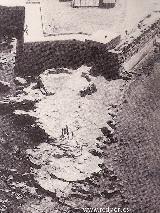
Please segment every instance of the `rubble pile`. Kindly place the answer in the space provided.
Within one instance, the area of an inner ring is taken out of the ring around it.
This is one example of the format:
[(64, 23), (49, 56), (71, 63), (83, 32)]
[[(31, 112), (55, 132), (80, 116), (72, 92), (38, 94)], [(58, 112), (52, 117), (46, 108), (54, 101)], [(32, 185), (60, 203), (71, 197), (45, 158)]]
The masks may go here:
[(103, 76), (94, 77), (89, 74), (90, 67), (83, 66), (76, 70), (72, 70), (62, 69), (60, 73), (55, 69), (46, 70), (46, 71), (36, 78), (36, 82), (32, 82), (29, 86), (24, 88), (22, 93), (13, 98), (12, 97), (12, 102), (23, 102), (26, 100), (34, 101), (34, 109), (25, 111), (26, 110), (18, 109), (14, 111), (17, 116), (29, 115), (36, 119), (36, 125), (45, 131), (49, 138), (48, 142), (45, 141), (33, 149), (28, 149), (27, 154), (30, 160), (36, 167), (32, 171), (37, 182), (44, 189), (56, 194), (59, 197), (68, 196), (74, 184), (78, 181), (83, 181), (90, 177), (95, 173), (99, 173), (102, 169), (103, 161), (103, 144), (109, 142), (113, 142), (112, 135), (114, 131), (113, 124), (112, 126), (113, 120), (112, 108), (120, 104), (122, 99), (125, 83), (122, 79), (111, 81), (107, 81)]

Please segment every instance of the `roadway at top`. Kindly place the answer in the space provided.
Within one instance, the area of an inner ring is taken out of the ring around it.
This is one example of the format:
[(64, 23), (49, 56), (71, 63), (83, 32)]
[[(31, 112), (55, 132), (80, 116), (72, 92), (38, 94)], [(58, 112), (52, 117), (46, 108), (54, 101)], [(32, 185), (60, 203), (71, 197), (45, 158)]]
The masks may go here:
[(58, 0), (41, 0), (41, 9), (43, 25), (43, 30), (46, 35), (50, 35), (72, 33), (78, 33), (91, 34), (97, 31), (105, 31), (124, 32), (125, 30), (129, 30), (142, 19), (152, 11), (156, 10), (160, 10), (160, 0), (148, 0), (146, 3), (146, 0), (117, 0), (115, 7), (110, 9), (93, 7), (87, 8), (71, 8), (71, 2), (61, 2)]
[(71, 2), (61, 2), (58, 0), (41, 0), (42, 15), (43, 23), (43, 28), (44, 32), (46, 35), (50, 35), (72, 33), (78, 33), (91, 34), (97, 31), (104, 31), (110, 29), (116, 28), (119, 24), (123, 22), (125, 16), (125, 12), (126, 0), (122, 3), (118, 0), (115, 8), (108, 9), (104, 8), (93, 7), (75, 8), (71, 7)]
[[(110, 9), (102, 8), (71, 8), (71, 2), (61, 2), (58, 0), (0, 0), (0, 5), (5, 6), (25, 6), (25, 27), (26, 31), (24, 37), (25, 42), (35, 41), (54, 40), (55, 35), (65, 35), (67, 36), (58, 39), (66, 39), (66, 37), (72, 39), (72, 34), (76, 34), (80, 33), (90, 35), (97, 32), (100, 32), (99, 35), (106, 31), (107, 32), (111, 32), (122, 33), (126, 30), (130, 30), (141, 20), (153, 10), (160, 10), (160, 0), (148, 0), (147, 2), (144, 0), (117, 0), (116, 6)], [(85, 36), (77, 35), (80, 37), (74, 37), (75, 38), (81, 39)]]

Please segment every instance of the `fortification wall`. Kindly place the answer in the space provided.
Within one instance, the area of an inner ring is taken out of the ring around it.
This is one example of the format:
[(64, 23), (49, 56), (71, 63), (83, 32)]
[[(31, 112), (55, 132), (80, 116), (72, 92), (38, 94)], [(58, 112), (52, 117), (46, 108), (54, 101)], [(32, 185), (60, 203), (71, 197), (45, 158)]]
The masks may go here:
[(85, 62), (90, 60), (90, 51), (87, 47), (85, 42), (74, 40), (57, 41), (59, 40), (56, 41), (36, 42), (34, 42), (24, 43), (22, 48), (22, 41), (19, 41), (17, 48), (16, 69), (17, 72), (22, 75), (29, 75), (34, 73), (35, 75), (40, 73), (46, 69), (56, 67), (76, 67), (80, 66), (85, 63)]
[(19, 38), (23, 36), (24, 27), (25, 13), (25, 7), (21, 6), (8, 7), (4, 6), (0, 6), (0, 36), (2, 36), (7, 35), (11, 37), (15, 37)]
[(16, 73), (22, 76), (29, 75), (37, 75), (41, 73), (45, 70), (51, 68), (61, 67), (65, 67), (75, 69), (85, 64), (93, 67), (92, 72), (95, 75), (103, 74), (107, 78), (111, 78), (116, 75), (117, 75), (119, 67), (118, 60), (118, 54), (108, 52), (108, 46), (97, 42), (88, 41), (88, 40), (84, 41), (76, 40), (61, 40), (41, 42), (33, 42), (27, 43), (29, 42), (23, 44), (23, 41), (19, 40), (17, 46), (16, 66), (15, 69)]
[(123, 67), (127, 70), (131, 69), (138, 63), (148, 54), (152, 51), (154, 51), (154, 45), (156, 38), (160, 33), (160, 12), (158, 11), (154, 12), (146, 17), (141, 21), (140, 21), (134, 29), (123, 39), (119, 45), (118, 45), (112, 50), (110, 52), (118, 54), (119, 62)]
[(92, 41), (68, 40), (56, 40), (52, 41), (32, 42), (28, 42), (23, 44), (23, 41), (19, 40), (17, 50), (16, 70), (19, 74), (23, 75), (34, 74), (35, 75), (40, 73), (46, 69), (56, 67), (69, 67), (76, 68), (84, 64), (91, 65), (93, 66), (93, 74), (96, 75), (102, 74), (107, 78), (115, 78), (120, 72), (122, 65), (126, 70), (131, 69), (145, 57), (149, 52), (154, 50), (154, 44), (156, 37), (160, 31), (160, 12), (155, 12), (149, 15), (140, 22), (137, 25), (131, 32), (126, 34), (122, 39), (120, 43), (112, 50), (108, 50), (107, 44), (103, 44), (96, 42)]

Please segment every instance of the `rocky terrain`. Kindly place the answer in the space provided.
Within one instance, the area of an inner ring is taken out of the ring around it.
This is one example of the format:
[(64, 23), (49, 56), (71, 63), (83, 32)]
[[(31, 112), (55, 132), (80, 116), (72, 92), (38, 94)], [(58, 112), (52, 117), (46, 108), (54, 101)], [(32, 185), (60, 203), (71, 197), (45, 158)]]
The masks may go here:
[[(32, 172), (34, 179), (38, 185), (58, 198), (63, 200), (64, 204), (77, 209), (82, 207), (77, 205), (77, 198), (84, 201), (94, 203), (94, 193), (97, 201), (98, 197), (112, 196), (115, 197), (115, 195), (120, 196), (120, 192), (116, 185), (119, 184), (115, 175), (115, 183), (112, 184), (112, 177), (109, 181), (110, 175), (114, 177), (114, 171), (112, 171), (112, 165), (104, 163), (104, 150), (107, 146), (115, 143), (117, 139), (113, 137), (114, 129), (114, 122), (113, 118), (115, 114), (116, 108), (122, 101), (123, 93), (126, 83), (124, 80), (120, 79), (109, 81), (102, 76), (93, 77), (89, 72), (91, 68), (83, 66), (77, 70), (59, 69), (53, 69), (47, 70), (38, 77), (34, 83), (32, 82), (28, 87), (24, 88), (22, 93), (17, 96), (9, 99), (13, 103), (18, 105), (23, 103), (24, 105), (31, 101), (36, 103), (31, 110), (16, 109), (14, 113), (19, 117), (28, 115), (34, 118), (36, 122), (36, 127), (43, 129), (49, 138), (32, 149), (26, 149), (26, 154), (33, 165)], [(106, 175), (106, 189), (98, 190), (104, 180), (103, 180)]]
[(23, 79), (15, 76), (11, 70), (14, 65), (14, 44), (12, 42), (11, 51), (6, 51), (13, 56), (6, 62), (9, 66), (8, 78), (2, 78), (3, 82), (10, 82), (10, 90), (1, 93), (1, 139), (1, 212), (84, 212), (84, 208), (101, 208), (112, 207), (127, 208), (132, 212), (159, 212), (158, 168), (159, 158), (158, 152), (159, 148), (159, 142), (158, 128), (159, 124), (158, 109), (158, 95), (157, 91), (158, 85), (159, 56), (157, 52), (149, 61), (145, 62), (136, 71), (137, 75), (133, 75), (132, 80), (108, 80), (101, 76), (91, 76), (91, 67), (83, 66), (76, 70), (72, 70), (63, 68), (47, 70), (36, 77)]
[(63, 68), (65, 67), (48, 69), (36, 75), (17, 76), (14, 72), (16, 49), (16, 39), (2, 38), (0, 45), (0, 144), (0, 212), (9, 213), (56, 213), (95, 212), (99, 212), (101, 208), (105, 209), (119, 208), (128, 212), (147, 213), (159, 213), (159, 167), (160, 163), (159, 152), (159, 128), (160, 124), (159, 113), (159, 47), (127, 76), (118, 76), (108, 79), (103, 72), (93, 75), (93, 68), (85, 65), (75, 69)]
[[(15, 76), (13, 70), (15, 59), (15, 49), (16, 41), (11, 43), (7, 41), (6, 46), (2, 51), (6, 61), (1, 57), (2, 63), (1, 76), (3, 81), (1, 81), (1, 90), (7, 85), (7, 89), (1, 92), (1, 188), (1, 212), (45, 212), (53, 212), (53, 210), (59, 212), (72, 211), (82, 211), (82, 207), (96, 205), (101, 200), (101, 206), (106, 202), (106, 198), (110, 198), (114, 201), (117, 200), (122, 205), (122, 196), (120, 192), (120, 188), (121, 184), (113, 170), (109, 157), (106, 167), (105, 149), (116, 142), (116, 138), (114, 138), (114, 117), (116, 113), (116, 108), (121, 102), (126, 85), (126, 81), (119, 79), (112, 81), (107, 80), (102, 76), (93, 77), (90, 73), (91, 67), (83, 66), (76, 70), (62, 69), (54, 69), (47, 70), (39, 76), (25, 79)], [(104, 182), (106, 186), (104, 189)]]

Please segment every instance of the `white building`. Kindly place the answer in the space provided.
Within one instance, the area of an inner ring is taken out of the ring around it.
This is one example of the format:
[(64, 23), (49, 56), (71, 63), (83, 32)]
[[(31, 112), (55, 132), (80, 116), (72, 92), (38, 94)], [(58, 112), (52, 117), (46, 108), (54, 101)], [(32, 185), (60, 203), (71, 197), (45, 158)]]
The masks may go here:
[(75, 7), (98, 7), (111, 8), (115, 6), (116, 2), (116, 0), (72, 0), (72, 6)]

